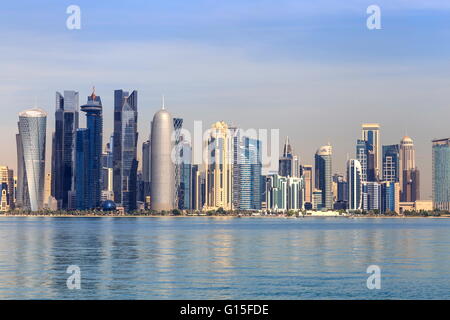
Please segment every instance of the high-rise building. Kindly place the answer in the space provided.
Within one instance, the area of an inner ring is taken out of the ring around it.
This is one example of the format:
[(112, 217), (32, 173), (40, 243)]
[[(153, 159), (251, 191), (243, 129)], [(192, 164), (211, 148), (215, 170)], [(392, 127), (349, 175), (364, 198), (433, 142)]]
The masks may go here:
[(399, 145), (384, 145), (382, 148), (382, 165), (383, 181), (388, 181), (394, 183), (400, 181), (400, 149)]
[[(56, 91), (55, 131), (52, 140), (52, 170), (51, 175), (52, 179), (51, 190), (51, 194), (56, 200), (59, 208), (64, 209), (68, 209), (69, 199), (69, 192), (73, 190), (74, 186), (75, 165), (75, 153), (76, 131), (79, 125), (79, 93), (75, 91), (64, 91), (64, 95)], [(47, 203), (49, 199), (44, 199)]]
[(287, 209), (290, 210), (297, 210), (302, 209), (303, 205), (303, 185), (302, 178), (292, 177), (288, 177), (287, 180)]
[(192, 203), (191, 199), (192, 193), (192, 148), (190, 144), (185, 139), (184, 141), (182, 136), (178, 144), (178, 148), (175, 149), (179, 151), (179, 156), (177, 164), (178, 165), (179, 175), (178, 193), (177, 194), (178, 202), (177, 204), (179, 209), (184, 210), (192, 209)]
[(313, 198), (312, 209), (317, 210), (321, 210), (325, 208), (324, 204), (323, 203), (323, 194), (322, 190), (316, 189), (314, 189), (313, 192)]
[(137, 171), (138, 167), (137, 154), (137, 147), (138, 135), (137, 130), (138, 110), (138, 93), (134, 90), (131, 94), (122, 90), (114, 90), (114, 133), (113, 156), (113, 181), (114, 199), (116, 203), (124, 207), (126, 211), (134, 211), (137, 207)]
[(341, 174), (336, 174), (334, 175), (333, 176), (333, 183), (335, 184), (336, 192), (336, 198), (335, 200), (339, 202), (344, 202), (348, 201), (348, 188), (346, 178)]
[(46, 124), (47, 114), (41, 109), (34, 108), (19, 113), (19, 124), (18, 122), (19, 133), (16, 137), (17, 144), (18, 166), (18, 187), (17, 202), (19, 206), (25, 210), (37, 211), (43, 208), (44, 187), (45, 179), (45, 161), (46, 139)]
[(348, 208), (351, 210), (361, 210), (362, 206), (362, 167), (359, 161), (355, 159), (350, 159), (347, 163), (347, 174), (348, 196)]
[(180, 207), (178, 203), (180, 199), (180, 194), (182, 193), (181, 186), (181, 180), (182, 170), (181, 159), (182, 147), (181, 142), (182, 138), (181, 131), (182, 133), (183, 119), (181, 118), (173, 118), (174, 139), (174, 143), (175, 155), (176, 159), (174, 165), (174, 183), (175, 181), (174, 191), (175, 207)]
[(76, 209), (83, 210), (92, 209), (100, 207), (101, 201), (102, 179), (101, 175), (102, 165), (101, 159), (102, 157), (102, 142), (103, 128), (102, 105), (100, 96), (95, 96), (95, 89), (87, 100), (87, 104), (81, 106), (81, 111), (86, 112), (86, 120), (87, 128), (77, 130), (76, 141), (76, 180), (75, 178)]
[(262, 171), (261, 148), (261, 141), (245, 136), (241, 136), (240, 130), (237, 130), (234, 141), (233, 146), (235, 157), (233, 165), (233, 190), (233, 203), (234, 209), (241, 210), (261, 210), (261, 179)]
[[(109, 192), (113, 191), (113, 155), (112, 148), (113, 136), (111, 136), (111, 141), (106, 144), (106, 146), (105, 150), (102, 154), (101, 159), (102, 172), (101, 176), (102, 186), (102, 191), (108, 191), (108, 198), (109, 196)], [(113, 200), (113, 196), (112, 199), (107, 199), (109, 200)]]
[(312, 200), (313, 182), (313, 169), (312, 165), (302, 165), (302, 176), (304, 183), (304, 203), (307, 203), (312, 204)]
[(143, 143), (142, 148), (142, 170), (144, 189), (143, 194), (144, 192), (144, 201), (145, 203), (149, 203), (150, 199), (151, 173), (151, 145), (150, 140), (148, 140)]
[(232, 161), (233, 163), (232, 138), (228, 125), (224, 121), (213, 124), (212, 126), (206, 149), (208, 153), (205, 158), (206, 172), (206, 209), (210, 209), (215, 210), (221, 208), (225, 210), (233, 210), (232, 197), (232, 180), (233, 174)]
[(153, 117), (151, 132), (151, 197), (150, 201), (152, 210), (163, 211), (173, 210), (175, 202), (174, 195), (174, 188), (175, 184), (174, 173), (174, 162), (171, 156), (173, 145), (172, 139), (173, 125), (173, 120), (171, 114), (165, 110), (164, 101), (161, 109)]
[(445, 138), (443, 139), (437, 139), (432, 141), (432, 187), (433, 207), (438, 210), (443, 210), (450, 211), (450, 138)]
[(382, 213), (391, 212), (400, 213), (399, 207), (400, 201), (400, 186), (398, 182), (383, 181), (381, 184), (381, 205), (380, 212)]
[(402, 202), (414, 202), (420, 199), (420, 172), (415, 164), (415, 152), (413, 140), (409, 137), (405, 136), (400, 143), (400, 164), (401, 172), (400, 181), (401, 193), (400, 198)]
[[(373, 179), (368, 175), (368, 181), (376, 181), (380, 175), (380, 133), (380, 125), (375, 123), (367, 123), (362, 125), (362, 140), (367, 141), (369, 154), (373, 156), (372, 160), (368, 159), (368, 162), (372, 161), (373, 161), (373, 165), (374, 175)], [(368, 168), (370, 168), (370, 164), (368, 163)]]
[(287, 137), (283, 148), (283, 152), (282, 156), (279, 160), (279, 170), (278, 174), (281, 176), (290, 177), (299, 177), (299, 171), (300, 169), (298, 157), (293, 154), (293, 150), (291, 144), (290, 146), (289, 137)]
[(1, 190), (0, 197), (0, 211), (5, 212), (10, 210), (14, 208), (14, 174), (12, 169), (10, 169), (6, 166), (0, 166), (0, 192)]
[(315, 155), (315, 188), (322, 191), (322, 204), (323, 208), (329, 209), (333, 209), (333, 205), (332, 182), (332, 148), (329, 144), (318, 149)]
[(267, 209), (271, 211), (285, 211), (288, 209), (287, 196), (287, 178), (277, 174), (267, 175), (266, 186), (266, 201)]
[(362, 209), (366, 211), (373, 211), (377, 210), (379, 211), (381, 207), (381, 188), (380, 183), (376, 182), (363, 182), (362, 185)]

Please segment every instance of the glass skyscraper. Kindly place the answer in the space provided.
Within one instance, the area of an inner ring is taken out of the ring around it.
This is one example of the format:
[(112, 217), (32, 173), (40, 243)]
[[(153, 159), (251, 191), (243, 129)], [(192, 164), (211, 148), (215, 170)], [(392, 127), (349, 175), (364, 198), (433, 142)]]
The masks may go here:
[(76, 179), (75, 183), (76, 199), (75, 201), (77, 209), (83, 210), (97, 208), (100, 206), (101, 198), (101, 173), (102, 165), (101, 161), (102, 153), (102, 136), (103, 128), (102, 107), (101, 98), (93, 93), (88, 98), (87, 104), (81, 106), (81, 110), (86, 113), (86, 117), (87, 129), (77, 129), (76, 164)]
[(382, 166), (383, 180), (391, 182), (398, 182), (400, 179), (400, 146), (396, 144), (397, 145), (384, 145), (382, 148)]
[(432, 183), (433, 205), (435, 209), (442, 210), (450, 210), (450, 138), (443, 139), (432, 140)]
[(322, 207), (328, 209), (333, 209), (333, 205), (332, 200), (333, 200), (332, 187), (332, 147), (329, 145), (320, 147), (315, 154), (315, 188), (322, 191)]
[(136, 209), (137, 205), (137, 170), (138, 166), (137, 155), (137, 143), (138, 139), (137, 126), (137, 119), (138, 115), (137, 108), (137, 91), (133, 91), (130, 96), (128, 92), (121, 90), (114, 90), (114, 134), (113, 157), (113, 179), (114, 201), (118, 204), (123, 206), (126, 211), (132, 211)]
[(354, 159), (350, 159), (347, 163), (347, 175), (348, 197), (348, 208), (351, 210), (360, 210), (362, 206), (362, 169), (361, 165), (359, 161)]
[(73, 190), (75, 169), (74, 167), (75, 159), (75, 147), (76, 133), (79, 123), (79, 96), (78, 92), (72, 91), (64, 91), (64, 96), (58, 92), (56, 94), (55, 129), (53, 136), (52, 147), (52, 175), (51, 194), (57, 200), (58, 208), (67, 209), (69, 202), (69, 192)]
[(20, 113), (18, 125), (19, 133), (16, 137), (17, 145), (18, 167), (18, 185), (17, 202), (25, 210), (37, 211), (43, 208), (44, 187), (45, 179), (45, 161), (46, 139), (46, 124), (47, 114), (41, 109), (33, 108)]
[(233, 176), (233, 205), (236, 210), (261, 210), (261, 178), (262, 172), (261, 147), (261, 143), (259, 140), (240, 135), (239, 129), (235, 135), (238, 138), (234, 139), (233, 153), (237, 155), (237, 157), (234, 161), (233, 167), (235, 174)]

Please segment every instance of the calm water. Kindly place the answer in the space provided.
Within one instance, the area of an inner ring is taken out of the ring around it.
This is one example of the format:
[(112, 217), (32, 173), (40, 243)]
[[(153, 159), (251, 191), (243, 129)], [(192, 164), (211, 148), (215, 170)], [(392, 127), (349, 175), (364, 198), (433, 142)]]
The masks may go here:
[[(365, 219), (319, 218), (291, 219), (265, 218), (37, 218), (1, 217), (0, 222), (0, 299), (230, 299), (432, 299), (450, 299), (450, 219)], [(381, 290), (369, 290), (366, 286), (367, 277), (366, 268), (373, 264), (380, 266), (382, 274)], [(81, 290), (69, 290), (66, 285), (68, 265), (78, 265), (81, 269)]]

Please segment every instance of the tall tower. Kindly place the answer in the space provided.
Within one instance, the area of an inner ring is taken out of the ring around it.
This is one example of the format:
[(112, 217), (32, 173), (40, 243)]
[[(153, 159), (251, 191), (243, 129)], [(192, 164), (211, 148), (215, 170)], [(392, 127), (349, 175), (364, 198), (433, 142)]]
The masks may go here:
[(359, 161), (355, 159), (350, 159), (347, 163), (347, 174), (348, 196), (348, 208), (351, 210), (360, 210), (362, 203), (362, 169), (361, 165)]
[(400, 181), (401, 194), (400, 199), (403, 202), (413, 202), (420, 199), (420, 173), (415, 164), (415, 152), (413, 140), (409, 136), (404, 136), (400, 143), (400, 166), (401, 170)]
[(0, 166), (0, 211), (8, 211), (14, 208), (14, 175), (13, 170), (5, 166)]
[(432, 189), (433, 205), (434, 209), (449, 211), (450, 209), (450, 138), (432, 140)]
[(166, 211), (174, 209), (174, 188), (175, 184), (174, 177), (174, 163), (172, 157), (173, 141), (172, 143), (173, 119), (170, 113), (165, 110), (164, 101), (161, 109), (153, 117), (151, 132), (151, 200), (151, 209), (158, 211)]
[[(366, 124), (362, 124), (362, 140), (367, 141), (368, 145), (368, 150), (369, 154), (373, 154), (373, 168), (375, 177), (374, 181), (379, 177), (381, 172), (380, 167), (380, 125), (375, 123), (368, 123)], [(369, 176), (367, 181), (372, 181)], [(369, 159), (368, 160), (368, 167), (370, 166)]]
[(232, 138), (227, 124), (222, 121), (212, 125), (210, 137), (207, 142), (207, 150), (208, 154), (206, 158), (206, 178), (205, 182), (206, 186), (206, 207), (212, 209), (222, 208), (225, 210), (230, 210), (233, 208), (232, 201), (232, 178), (233, 174), (232, 161)]
[(79, 125), (79, 93), (74, 91), (64, 91), (64, 95), (56, 91), (55, 131), (52, 140), (52, 173), (51, 194), (57, 200), (58, 208), (67, 209), (69, 202), (69, 192), (73, 190), (74, 186), (75, 166), (75, 159), (76, 131)]
[(315, 155), (315, 188), (322, 191), (322, 206), (327, 209), (333, 209), (333, 205), (332, 200), (333, 196), (332, 191), (332, 148), (329, 144), (318, 149)]
[(136, 209), (137, 205), (137, 170), (138, 166), (137, 155), (137, 143), (138, 139), (137, 126), (138, 110), (137, 112), (138, 96), (137, 91), (133, 91), (130, 96), (128, 92), (121, 90), (114, 90), (114, 122), (113, 155), (113, 181), (114, 201), (124, 207), (126, 211), (131, 211)]
[(18, 122), (19, 134), (16, 136), (17, 140), (18, 165), (19, 175), (18, 186), (20, 199), (19, 202), (25, 210), (37, 211), (43, 208), (43, 204), (45, 177), (45, 161), (46, 139), (46, 124), (47, 114), (41, 109), (34, 108), (19, 113), (19, 124)]
[(100, 96), (95, 96), (95, 89), (90, 96), (88, 96), (87, 104), (81, 106), (81, 110), (86, 113), (86, 117), (87, 129), (77, 129), (76, 182), (76, 197), (77, 209), (92, 209), (100, 206), (101, 198), (101, 175), (102, 165), (101, 161), (102, 153), (102, 137), (103, 129), (102, 106)]
[(300, 170), (299, 164), (298, 157), (293, 154), (293, 150), (291, 144), (290, 146), (289, 137), (286, 137), (286, 140), (283, 149), (283, 154), (281, 158), (279, 160), (279, 174), (280, 176), (291, 177), (299, 177), (299, 168)]
[(383, 181), (388, 181), (394, 183), (400, 181), (400, 152), (399, 145), (384, 145), (382, 148), (382, 161), (383, 177)]
[(304, 198), (304, 203), (308, 203), (312, 204), (313, 180), (313, 169), (312, 165), (302, 165), (302, 175), (304, 182), (304, 187), (305, 191)]

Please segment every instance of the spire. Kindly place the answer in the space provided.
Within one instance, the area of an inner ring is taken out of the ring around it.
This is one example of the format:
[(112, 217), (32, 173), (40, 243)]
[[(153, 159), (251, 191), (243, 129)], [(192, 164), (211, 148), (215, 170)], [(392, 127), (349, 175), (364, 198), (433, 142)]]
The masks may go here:
[(95, 93), (95, 86), (93, 86), (93, 89), (91, 90), (93, 90), (91, 95), (92, 101), (95, 101), (96, 96)]
[(165, 98), (163, 94), (162, 97), (162, 110), (165, 110)]

